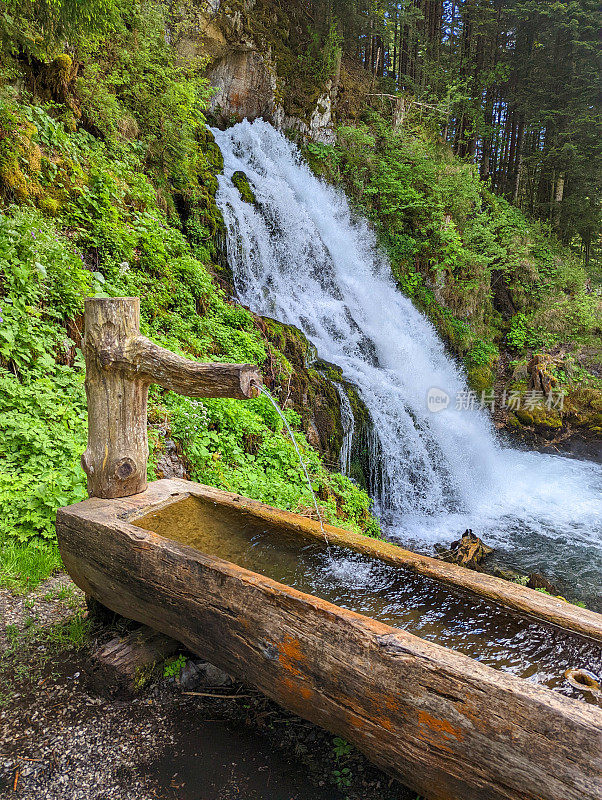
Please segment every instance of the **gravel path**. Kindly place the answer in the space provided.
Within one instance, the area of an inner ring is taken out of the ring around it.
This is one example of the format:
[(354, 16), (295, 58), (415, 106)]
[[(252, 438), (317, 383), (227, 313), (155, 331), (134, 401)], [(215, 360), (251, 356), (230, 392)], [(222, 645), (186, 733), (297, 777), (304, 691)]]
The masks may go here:
[[(91, 627), (85, 618), (84, 598), (65, 575), (58, 575), (25, 598), (0, 592), (0, 799), (5, 800), (243, 800), (407, 800), (416, 797), (374, 768), (352, 748), (336, 751), (334, 737), (277, 706), (255, 690), (235, 684), (222, 685), (224, 674), (190, 658), (180, 678), (156, 681), (134, 699), (116, 699), (101, 690), (95, 693), (85, 679), (93, 643), (116, 633)], [(241, 698), (225, 699), (188, 695), (186, 691), (241, 694)]]

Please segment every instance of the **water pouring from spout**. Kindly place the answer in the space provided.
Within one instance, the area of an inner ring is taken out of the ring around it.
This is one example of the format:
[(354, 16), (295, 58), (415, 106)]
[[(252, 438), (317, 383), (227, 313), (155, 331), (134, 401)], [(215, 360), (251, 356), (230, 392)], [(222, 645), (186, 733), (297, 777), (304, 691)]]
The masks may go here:
[(266, 396), (282, 420), (284, 424), (295, 449), (306, 480), (308, 487), (313, 499), (314, 506), (319, 522), (322, 533), (330, 553), (330, 544), (324, 526), (323, 520), (311, 482), (307, 468), (293, 433), (284, 414), (275, 400), (265, 386), (256, 384), (253, 385), (260, 393)]

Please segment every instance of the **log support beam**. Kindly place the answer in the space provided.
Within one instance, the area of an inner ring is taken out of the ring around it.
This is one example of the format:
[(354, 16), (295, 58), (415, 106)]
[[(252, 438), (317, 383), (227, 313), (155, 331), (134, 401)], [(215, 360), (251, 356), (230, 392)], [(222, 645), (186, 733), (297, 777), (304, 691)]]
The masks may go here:
[(134, 696), (147, 682), (165, 660), (182, 649), (182, 645), (174, 639), (143, 625), (125, 636), (116, 637), (94, 650), (86, 667), (85, 672), (87, 685), (94, 693), (127, 696)]

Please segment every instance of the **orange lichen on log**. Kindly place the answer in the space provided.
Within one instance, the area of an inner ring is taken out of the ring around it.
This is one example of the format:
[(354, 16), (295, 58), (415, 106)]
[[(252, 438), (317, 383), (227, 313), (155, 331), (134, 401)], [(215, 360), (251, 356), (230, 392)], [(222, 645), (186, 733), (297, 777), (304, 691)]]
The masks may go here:
[(441, 736), (448, 739), (455, 739), (461, 742), (464, 738), (463, 733), (445, 720), (438, 719), (421, 708), (418, 712), (418, 721), (420, 726), (427, 728), (438, 737)]

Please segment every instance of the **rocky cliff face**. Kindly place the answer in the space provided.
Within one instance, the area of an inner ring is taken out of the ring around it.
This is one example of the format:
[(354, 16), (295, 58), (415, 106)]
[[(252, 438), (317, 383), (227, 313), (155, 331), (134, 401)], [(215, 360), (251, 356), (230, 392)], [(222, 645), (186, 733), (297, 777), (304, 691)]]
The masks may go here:
[(331, 143), (334, 139), (332, 107), (332, 82), (328, 81), (307, 120), (287, 113), (278, 98), (278, 84), (274, 67), (269, 53), (263, 54), (254, 49), (231, 51), (216, 60), (206, 74), (217, 91), (209, 103), (209, 110), (219, 126), (246, 119), (252, 120), (261, 117), (282, 130), (293, 130), (316, 142)]
[(201, 57), (208, 60), (207, 77), (216, 91), (209, 104), (209, 113), (215, 123), (220, 126), (247, 119), (263, 118), (282, 130), (293, 130), (314, 141), (326, 143), (334, 141), (333, 122), (333, 106), (337, 91), (337, 77), (324, 80), (322, 85), (312, 87), (314, 97), (304, 97), (301, 103), (294, 104), (301, 113), (290, 113), (285, 102), (287, 91), (286, 81), (279, 72), (279, 61), (265, 35), (265, 31), (260, 35), (252, 30), (253, 13), (257, 4), (252, 0), (224, 2), (215, 0), (208, 11), (198, 11), (185, 36), (179, 36), (177, 47), (183, 58), (188, 59)]

